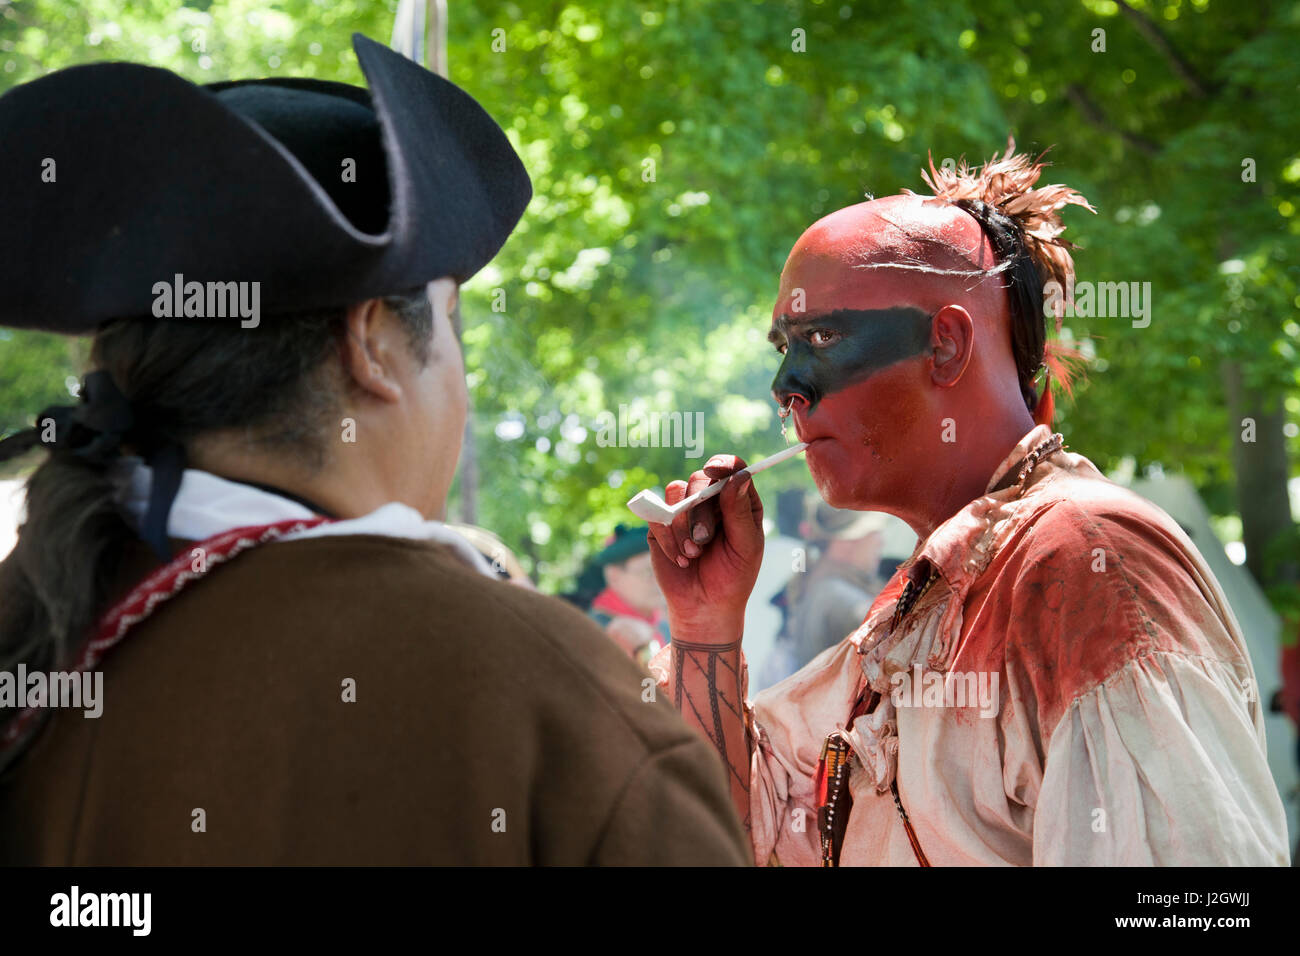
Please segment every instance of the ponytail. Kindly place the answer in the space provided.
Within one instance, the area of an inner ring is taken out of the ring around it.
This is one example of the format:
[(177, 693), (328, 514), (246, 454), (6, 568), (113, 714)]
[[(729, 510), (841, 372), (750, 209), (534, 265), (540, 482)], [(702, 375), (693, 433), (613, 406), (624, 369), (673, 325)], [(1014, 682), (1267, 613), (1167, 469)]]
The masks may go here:
[[(1054, 282), (1060, 291), (1054, 316), (1056, 333), (1060, 334), (1065, 307), (1072, 299), (1075, 272), (1070, 250), (1074, 245), (1060, 237), (1065, 228), (1059, 212), (1069, 204), (1096, 211), (1080, 193), (1063, 184), (1034, 188), (1046, 166), (1041, 153), (1036, 160), (1025, 154), (1015, 154), (1015, 141), (1009, 137), (1007, 149), (1000, 157), (995, 153), (984, 166), (973, 170), (963, 159), (955, 168), (935, 167), (932, 160), (922, 176), (938, 198), (950, 200), (977, 220), (992, 245), (1000, 266), (1009, 276), (1012, 344), (1022, 395), (1034, 416), (1051, 416), (1050, 378), (1055, 377), (1069, 395), (1074, 368), (1083, 357), (1078, 351), (1046, 339), (1044, 281)], [(1047, 373), (1042, 397), (1036, 393), (1034, 381), (1045, 368)]]

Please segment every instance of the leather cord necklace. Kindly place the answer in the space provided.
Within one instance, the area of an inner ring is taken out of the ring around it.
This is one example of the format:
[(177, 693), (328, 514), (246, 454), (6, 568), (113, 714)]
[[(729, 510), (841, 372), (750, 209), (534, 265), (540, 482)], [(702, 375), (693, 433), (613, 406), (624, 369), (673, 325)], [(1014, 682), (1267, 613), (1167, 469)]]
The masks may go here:
[(1004, 474), (1001, 480), (991, 489), (990, 493), (1001, 491), (1015, 484), (1023, 486), (1039, 463), (1058, 451), (1063, 450), (1065, 446), (1062, 433), (1056, 433), (1039, 444)]
[[(815, 791), (818, 797), (818, 824), (822, 853), (822, 867), (838, 866), (853, 800), (848, 784), (852, 752), (845, 729), (829, 733), (824, 741), (815, 781)], [(890, 626), (890, 633), (894, 632), (918, 601), (940, 578), (938, 571), (932, 569), (928, 577), (918, 585), (917, 578), (909, 576), (896, 603)], [(895, 775), (890, 784), (891, 795), (918, 864), (923, 867), (930, 866), (911, 821), (902, 803)], [(845, 728), (851, 728), (859, 717), (871, 713), (881, 699), (881, 694), (863, 683)]]

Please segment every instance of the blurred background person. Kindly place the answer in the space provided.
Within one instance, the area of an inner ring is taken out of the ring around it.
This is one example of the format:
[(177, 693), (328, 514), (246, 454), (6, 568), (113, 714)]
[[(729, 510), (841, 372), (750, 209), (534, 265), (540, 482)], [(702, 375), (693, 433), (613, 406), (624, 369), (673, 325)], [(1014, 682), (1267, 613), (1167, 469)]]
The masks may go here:
[[(620, 524), (601, 550), (591, 559), (579, 580), (577, 596), (571, 595), (624, 651), (643, 664), (671, 641), (665, 612), (666, 602), (651, 567), (646, 527)], [(583, 599), (592, 594), (589, 601)]]
[(449, 526), (468, 540), (490, 563), (491, 569), (496, 576), (510, 583), (532, 590), (536, 590), (536, 586), (530, 578), (518, 558), (495, 533), (475, 525), (465, 524), (450, 524)]
[(767, 662), (777, 647), (777, 638), (784, 628), (788, 609), (786, 603), (787, 588), (792, 576), (806, 568), (806, 545), (800, 534), (806, 508), (804, 488), (799, 487), (784, 488), (777, 494), (773, 518), (764, 517), (765, 543), (759, 574), (745, 612), (745, 635), (751, 694), (763, 689), (769, 667)]
[[(875, 598), (883, 588), (890, 574), (881, 571), (892, 517), (882, 513), (835, 509), (818, 498), (811, 501), (799, 531), (808, 546), (806, 571), (795, 570), (784, 592), (773, 601), (785, 606), (785, 623), (762, 670), (760, 686), (769, 686), (791, 675), (827, 648), (834, 646), (860, 626)], [(899, 559), (892, 556), (888, 563), (891, 574)]]

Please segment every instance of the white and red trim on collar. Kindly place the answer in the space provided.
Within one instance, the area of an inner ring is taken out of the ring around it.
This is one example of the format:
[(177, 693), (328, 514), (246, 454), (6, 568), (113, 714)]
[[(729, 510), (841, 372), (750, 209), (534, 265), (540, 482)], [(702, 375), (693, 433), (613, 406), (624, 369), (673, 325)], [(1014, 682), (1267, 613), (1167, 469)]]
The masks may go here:
[[(171, 538), (193, 542), (169, 562), (148, 575), (102, 617), (72, 665), (74, 672), (92, 671), (108, 651), (123, 640), (132, 627), (194, 582), (245, 551), (270, 543), (340, 535), (374, 535), (440, 542), (451, 546), (456, 555), (484, 575), (496, 579), (486, 559), (467, 540), (441, 522), (425, 520), (414, 508), (393, 502), (357, 519), (335, 520), (316, 515), (302, 504), (272, 493), (193, 469), (186, 470), (169, 516), (167, 532)], [(136, 522), (141, 521), (147, 505), (153, 472), (137, 459), (126, 459), (127, 475), (121, 502)], [(0, 742), (0, 750), (11, 746), (29, 730), (37, 709), (28, 707), (9, 723)]]
[[(167, 533), (172, 538), (199, 542), (238, 528), (257, 527), (293, 520), (306, 521), (317, 517), (310, 509), (299, 503), (267, 491), (195, 469), (186, 469), (169, 515)], [(412, 507), (393, 501), (362, 517), (318, 523), (275, 539), (286, 541), (328, 535), (373, 535), (433, 541), (449, 545), (462, 560), (484, 575), (494, 577), (490, 564), (465, 538), (440, 521), (427, 520)], [(123, 504), (136, 522), (141, 521), (146, 510), (153, 471), (139, 459), (127, 459)]]
[[(331, 521), (323, 517), (312, 516), (257, 526), (232, 529), (194, 544), (182, 550), (176, 557), (147, 576), (101, 618), (92, 635), (80, 649), (71, 669), (77, 673), (93, 670), (111, 648), (120, 643), (132, 627), (149, 616), (160, 605), (179, 594), (187, 585), (205, 576), (215, 567), (227, 562), (243, 552), (274, 540), (282, 540), (288, 535), (309, 531)], [(36, 714), (36, 707), (27, 707), (8, 725), (0, 742), (0, 749), (10, 746), (25, 734)]]

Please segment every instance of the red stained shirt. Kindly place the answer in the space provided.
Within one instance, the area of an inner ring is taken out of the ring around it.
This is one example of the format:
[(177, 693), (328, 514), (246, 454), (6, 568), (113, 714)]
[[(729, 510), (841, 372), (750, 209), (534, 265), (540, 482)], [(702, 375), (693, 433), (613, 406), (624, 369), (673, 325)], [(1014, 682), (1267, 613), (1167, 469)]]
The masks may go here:
[[(840, 862), (846, 865), (916, 865), (888, 786), (895, 779), (924, 851), (933, 865), (1146, 865), (1285, 864), (1289, 861), (1283, 805), (1266, 763), (1260, 694), (1239, 627), (1210, 569), (1177, 524), (1153, 504), (1105, 479), (1086, 458), (1061, 450), (1040, 463), (1023, 486), (992, 492), (1003, 475), (1052, 432), (1040, 425), (1021, 440), (989, 482), (988, 491), (930, 534), (877, 599), (861, 627), (791, 677), (757, 695), (750, 705), (758, 734), (751, 772), (751, 811), (756, 861), (814, 865), (820, 859), (812, 778), (826, 733), (845, 724), (864, 681), (883, 694), (881, 704), (847, 729), (855, 752), (850, 782), (854, 800)], [(940, 577), (893, 632), (890, 621), (906, 576), (927, 577), (933, 570)]]

